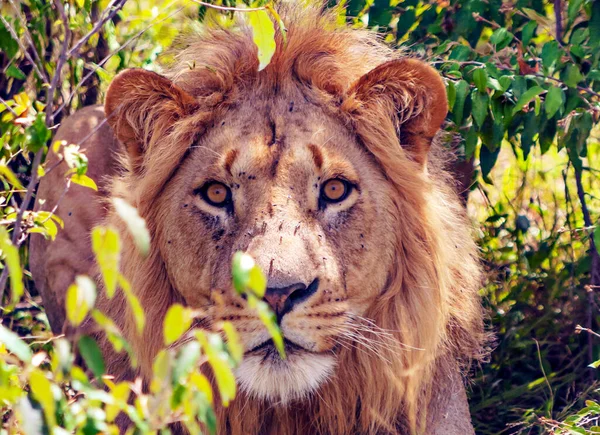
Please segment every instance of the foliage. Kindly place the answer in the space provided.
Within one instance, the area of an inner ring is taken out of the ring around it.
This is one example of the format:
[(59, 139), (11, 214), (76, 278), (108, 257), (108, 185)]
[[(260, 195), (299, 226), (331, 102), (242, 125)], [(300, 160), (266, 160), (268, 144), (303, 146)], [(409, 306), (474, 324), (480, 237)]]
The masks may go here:
[[(600, 287), (598, 168), (600, 163), (597, 124), (600, 114), (600, 3), (592, 0), (346, 0), (339, 16), (357, 27), (369, 27), (434, 64), (446, 79), (450, 111), (445, 130), (463, 138), (455, 149), (461, 161), (453, 168), (470, 193), (468, 209), (479, 228), (477, 234), (488, 277), (483, 293), (498, 340), (489, 364), (476, 368), (470, 403), (478, 433), (516, 432), (597, 433), (599, 413), (595, 363), (600, 357), (595, 331), (600, 321), (595, 293)], [(38, 232), (51, 239), (68, 228), (52, 212), (33, 212), (31, 205), (38, 179), (56, 168), (43, 162), (51, 146), (69, 166), (67, 190), (72, 182), (94, 189), (96, 184), (88, 175), (84, 145), (52, 142), (53, 132), (63, 117), (84, 106), (98, 102), (115, 73), (127, 67), (155, 68), (158, 55), (167, 63), (171, 55), (167, 50), (179, 34), (194, 30), (206, 17), (224, 21), (241, 12), (249, 15), (262, 69), (268, 63), (274, 51), (273, 30), (285, 27), (269, 2), (220, 1), (221, 10), (199, 1), (97, 0), (44, 1), (38, 0), (9, 0), (0, 5), (0, 180), (4, 189), (0, 197), (0, 248), (3, 254), (0, 293), (3, 315), (0, 325), (0, 412), (5, 430), (37, 433), (42, 425), (45, 432), (115, 432), (114, 421), (120, 411), (126, 412), (141, 432), (155, 431), (177, 420), (197, 434), (196, 416), (206, 431), (214, 430), (213, 393), (205, 376), (193, 368), (204, 362), (212, 366), (221, 399), (225, 404), (236, 396), (232, 370), (240, 360), (241, 350), (231, 324), (222, 325), (223, 334), (187, 333), (198, 313), (178, 305), (172, 307), (164, 324), (166, 350), (157, 357), (149, 393), (143, 393), (140, 383), (114, 383), (106, 374), (92, 335), (53, 336), (27, 269), (27, 237)], [(141, 328), (145, 320), (140, 305), (119, 269), (120, 242), (114, 229), (97, 227), (91, 238), (108, 297), (123, 290)], [(112, 321), (94, 307), (96, 288), (90, 277), (78, 277), (67, 293), (68, 318), (73, 327), (89, 321), (106, 332), (115, 348), (130, 353), (130, 348)], [(233, 284), (250, 299), (278, 342), (277, 324), (261, 299), (265, 280), (247, 257), (235, 256)], [(145, 224), (130, 204), (114, 203), (142, 254), (150, 248)], [(176, 350), (170, 345), (183, 338), (187, 343)], [(88, 372), (83, 371), (75, 353), (87, 363)]]

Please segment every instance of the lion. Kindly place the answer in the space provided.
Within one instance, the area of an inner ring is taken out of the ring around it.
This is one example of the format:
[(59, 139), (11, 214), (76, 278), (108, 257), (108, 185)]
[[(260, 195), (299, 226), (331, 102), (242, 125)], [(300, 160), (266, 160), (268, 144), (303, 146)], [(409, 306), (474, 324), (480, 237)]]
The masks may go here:
[[(473, 434), (462, 373), (482, 355), (486, 336), (478, 291), (483, 277), (468, 218), (444, 166), (449, 154), (438, 134), (448, 110), (444, 81), (432, 66), (385, 46), (374, 33), (341, 26), (322, 6), (279, 6), (278, 10), (287, 29), (286, 39), (279, 28), (276, 32), (276, 51), (267, 67), (260, 70), (251, 30), (242, 23), (236, 28), (209, 27), (177, 50), (174, 63), (160, 74), (135, 68), (117, 74), (107, 91), (104, 106), (81, 109), (62, 124), (55, 139), (82, 144), (90, 159), (89, 175), (99, 182), (97, 194), (77, 185), (64, 192), (63, 164), (40, 181), (36, 209), (55, 210), (67, 226), (52, 243), (34, 235), (31, 242), (31, 269), (54, 331), (63, 330), (65, 292), (77, 274), (95, 275), (89, 233), (94, 224), (110, 225), (118, 230), (123, 241), (121, 267), (146, 311), (147, 323), (140, 336), (121, 296), (109, 300), (99, 290), (97, 305), (118, 323), (140, 361), (137, 371), (129, 368), (126, 354), (115, 354), (107, 340), (100, 340), (109, 373), (118, 379), (151, 378), (153, 357), (162, 349), (162, 326), (166, 311), (174, 302), (205, 311), (202, 324), (209, 328), (226, 319), (234, 324), (246, 351), (236, 375), (241, 392), (227, 408), (216, 405), (220, 433), (303, 434), (408, 433)], [(279, 357), (264, 325), (231, 285), (231, 257), (238, 250), (252, 255), (268, 279), (265, 298), (277, 317), (285, 342), (286, 360)], [(152, 239), (150, 256), (143, 258), (107, 198), (120, 197), (135, 206), (146, 221)]]

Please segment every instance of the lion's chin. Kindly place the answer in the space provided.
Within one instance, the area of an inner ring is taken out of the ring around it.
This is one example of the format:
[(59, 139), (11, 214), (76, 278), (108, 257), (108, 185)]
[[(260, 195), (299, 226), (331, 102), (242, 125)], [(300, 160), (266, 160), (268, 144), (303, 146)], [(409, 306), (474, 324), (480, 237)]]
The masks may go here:
[(235, 373), (241, 390), (251, 397), (265, 400), (274, 404), (286, 405), (290, 402), (305, 399), (323, 383), (327, 380), (334, 370), (336, 361), (335, 356), (331, 354), (320, 354), (303, 351), (287, 353), (285, 361), (273, 354), (247, 354)]

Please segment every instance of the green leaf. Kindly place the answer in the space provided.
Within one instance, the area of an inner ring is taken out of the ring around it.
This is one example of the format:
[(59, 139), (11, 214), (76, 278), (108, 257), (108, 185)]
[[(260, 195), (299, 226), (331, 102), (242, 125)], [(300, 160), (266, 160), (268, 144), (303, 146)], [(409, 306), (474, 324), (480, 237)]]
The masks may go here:
[(258, 10), (260, 11), (247, 12), (248, 16), (249, 24), (252, 29), (253, 36), (253, 40), (258, 49), (259, 71), (263, 70), (270, 62), (272, 57), (276, 50), (275, 33), (274, 25), (266, 10)]
[(22, 361), (29, 364), (32, 358), (32, 353), (29, 347), (17, 334), (0, 324), (0, 343), (4, 344), (5, 347)]
[(263, 298), (266, 289), (267, 281), (263, 273), (250, 255), (240, 252), (236, 252), (233, 257), (232, 262), (232, 275), (234, 287), (239, 294), (244, 294), (249, 291), (250, 291), (258, 297)]
[(546, 96), (545, 101), (545, 111), (547, 115), (548, 119), (552, 118), (564, 104), (565, 98), (563, 91), (559, 87), (551, 86)]
[(536, 22), (534, 21), (529, 21), (522, 29), (522, 35), (521, 39), (523, 46), (527, 46), (532, 38), (534, 34), (534, 33), (538, 26)]
[(482, 146), (480, 152), (480, 163), (482, 178), (487, 181), (488, 180), (488, 176), (491, 170), (495, 164), (497, 160), (501, 147), (497, 147), (494, 151), (490, 151), (486, 146)]
[(561, 75), (565, 84), (570, 88), (576, 88), (577, 86), (584, 78), (579, 69), (577, 65), (569, 64), (566, 68), (565, 72)]
[(105, 371), (105, 366), (102, 354), (95, 340), (91, 337), (84, 335), (79, 339), (78, 344), (79, 351), (87, 366), (99, 381), (101, 378)]
[(44, 146), (51, 137), (51, 132), (46, 125), (45, 120), (45, 115), (43, 112), (39, 112), (36, 117), (34, 121), (30, 126), (26, 128), (26, 139), (28, 147), (32, 152), (36, 152)]
[(96, 289), (92, 280), (86, 276), (77, 276), (74, 283), (67, 289), (66, 298), (66, 310), (67, 318), (73, 326), (79, 326), (83, 321), (95, 303), (96, 297)]
[(600, 249), (600, 218), (596, 223), (595, 230), (594, 228), (593, 238), (596, 249), (598, 252)]
[(473, 91), (471, 95), (472, 103), (472, 114), (473, 118), (478, 126), (482, 127), (488, 112), (489, 97), (487, 93), (483, 94), (479, 92)]
[(594, 1), (591, 7), (591, 16), (588, 24), (590, 36), (589, 42), (592, 47), (596, 47), (600, 46), (600, 2)]
[(477, 129), (473, 126), (469, 130), (466, 135), (465, 140), (465, 159), (470, 160), (474, 154), (477, 146), (478, 140)]
[(448, 109), (451, 113), (452, 112), (456, 98), (456, 87), (453, 81), (449, 80), (448, 79), (447, 91), (448, 105)]
[(461, 79), (456, 85), (456, 97), (452, 112), (454, 116), (454, 121), (457, 126), (461, 126), (463, 121), (464, 108), (467, 95), (469, 90), (469, 86), (467, 82)]
[(557, 41), (551, 41), (544, 44), (541, 54), (542, 64), (545, 70), (550, 70), (554, 68), (561, 54), (561, 49)]
[(513, 81), (514, 77), (512, 76), (503, 76), (498, 79), (498, 81), (502, 88), (502, 92), (506, 92), (510, 87)]
[(96, 191), (99, 189), (94, 181), (94, 180), (86, 175), (73, 174), (70, 179), (70, 181), (74, 183), (91, 189)]
[(13, 64), (12, 64), (6, 69), (5, 73), (7, 77), (12, 77), (21, 80), (25, 80), (26, 78), (25, 74), (17, 67)]
[(539, 86), (534, 86), (523, 93), (512, 110), (512, 114), (514, 115), (524, 108), (523, 107), (530, 103), (535, 97), (545, 92), (543, 88)]
[[(5, 227), (1, 226), (0, 229), (0, 249), (4, 255), (4, 260), (5, 264), (4, 267), (9, 267), (9, 272), (11, 291), (11, 301), (14, 303), (18, 302), (24, 292), (23, 277), (23, 273), (20, 265), (19, 252), (18, 248), (13, 245), (11, 241), (8, 233)], [(2, 302), (0, 299), (0, 305)]]
[(95, 227), (92, 231), (92, 248), (95, 255), (105, 286), (108, 298), (112, 298), (115, 292), (117, 284), (120, 258), (120, 242), (118, 233), (113, 228)]
[(165, 316), (163, 327), (165, 345), (170, 345), (176, 341), (190, 328), (193, 317), (188, 309), (179, 304), (175, 304), (170, 307)]
[(113, 204), (118, 215), (127, 225), (127, 227), (134, 240), (135, 245), (144, 257), (149, 254), (150, 246), (150, 235), (146, 225), (146, 221), (139, 214), (136, 208), (131, 205), (121, 198), (113, 198)]
[(477, 68), (473, 73), (473, 80), (478, 89), (480, 93), (487, 93), (487, 88), (488, 76), (487, 72), (485, 68)]
[(502, 27), (495, 30), (490, 38), (490, 43), (496, 46), (496, 50), (501, 50), (507, 46), (513, 40), (513, 36), (507, 29)]

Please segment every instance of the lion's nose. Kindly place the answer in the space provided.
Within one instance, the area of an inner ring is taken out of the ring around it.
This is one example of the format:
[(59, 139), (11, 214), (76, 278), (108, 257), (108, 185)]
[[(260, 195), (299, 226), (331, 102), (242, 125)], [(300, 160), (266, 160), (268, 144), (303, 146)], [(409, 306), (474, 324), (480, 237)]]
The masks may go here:
[(309, 286), (302, 283), (298, 283), (284, 287), (267, 287), (264, 298), (274, 311), (277, 317), (278, 323), (283, 317), (283, 316), (293, 310), (295, 306), (299, 305), (306, 300), (317, 291), (319, 284), (319, 279), (315, 278)]

